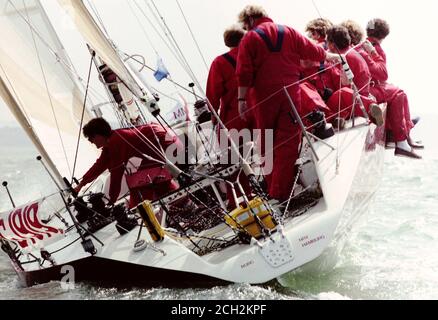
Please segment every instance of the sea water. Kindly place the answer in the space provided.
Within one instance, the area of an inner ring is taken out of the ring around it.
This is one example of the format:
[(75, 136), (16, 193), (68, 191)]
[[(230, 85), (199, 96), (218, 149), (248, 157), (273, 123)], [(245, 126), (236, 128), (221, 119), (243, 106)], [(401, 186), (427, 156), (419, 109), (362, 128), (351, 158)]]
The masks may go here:
[[(386, 151), (385, 167), (380, 186), (367, 213), (354, 226), (337, 256), (324, 255), (307, 265), (263, 286), (255, 286), (235, 284), (207, 289), (168, 289), (164, 288), (124, 290), (113, 288), (104, 288), (87, 284), (76, 284), (74, 289), (64, 290), (58, 281), (29, 288), (21, 288), (7, 257), (0, 252), (0, 299), (151, 299), (155, 300), (178, 299), (200, 300), (207, 299), (257, 300), (332, 299), (438, 299), (438, 145), (434, 140), (436, 128), (433, 116), (423, 116), (423, 119), (413, 133), (417, 138), (421, 138), (428, 148), (420, 152), (425, 159), (420, 161), (393, 157), (393, 151)], [(8, 181), (15, 201), (21, 204), (55, 190), (41, 165), (35, 160), (36, 152), (18, 129), (2, 128), (0, 134), (0, 179)], [(0, 212), (10, 210), (10, 205), (6, 192), (0, 190)]]

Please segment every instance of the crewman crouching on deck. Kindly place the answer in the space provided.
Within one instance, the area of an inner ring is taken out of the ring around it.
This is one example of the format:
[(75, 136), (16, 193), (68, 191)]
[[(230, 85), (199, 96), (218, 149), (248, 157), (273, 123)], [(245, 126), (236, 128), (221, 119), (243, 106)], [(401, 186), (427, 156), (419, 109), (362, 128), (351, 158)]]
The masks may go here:
[(159, 125), (153, 123), (133, 128), (113, 130), (108, 122), (102, 118), (94, 118), (83, 127), (83, 135), (93, 144), (102, 151), (100, 156), (95, 163), (82, 178), (79, 184), (74, 190), (78, 193), (86, 185), (92, 182), (106, 170), (109, 170), (111, 175), (110, 180), (109, 201), (114, 204), (118, 199), (121, 189), (121, 185), (122, 179), (126, 170), (126, 166), (131, 158), (136, 157), (141, 158), (142, 162), (137, 172), (150, 169), (149, 173), (155, 173), (157, 176), (149, 175), (151, 179), (142, 183), (133, 183), (132, 187), (128, 185), (130, 189), (130, 208), (134, 207), (143, 200), (154, 200), (178, 188), (177, 182), (173, 180), (169, 172), (163, 167), (164, 157), (161, 152), (171, 145), (180, 143), (177, 137), (170, 134)]

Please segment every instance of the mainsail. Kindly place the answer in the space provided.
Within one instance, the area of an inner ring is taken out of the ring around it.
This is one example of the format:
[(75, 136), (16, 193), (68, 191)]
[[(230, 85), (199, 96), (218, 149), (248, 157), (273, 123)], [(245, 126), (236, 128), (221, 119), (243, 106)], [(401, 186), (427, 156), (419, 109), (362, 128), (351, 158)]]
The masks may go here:
[[(73, 72), (62, 46), (45, 13), (39, 1), (35, 0), (14, 1), (0, 0), (0, 27), (2, 31), (2, 40), (0, 46), (0, 75), (3, 85), (0, 94), (23, 128), (28, 134), (39, 151), (46, 160), (57, 178), (72, 176), (76, 155), (79, 131), (79, 125), (83, 110), (83, 94), (74, 79)], [(96, 156), (96, 151), (88, 142), (81, 140), (79, 147), (75, 175), (80, 177), (91, 164)], [(84, 122), (90, 117), (87, 109), (85, 109)]]

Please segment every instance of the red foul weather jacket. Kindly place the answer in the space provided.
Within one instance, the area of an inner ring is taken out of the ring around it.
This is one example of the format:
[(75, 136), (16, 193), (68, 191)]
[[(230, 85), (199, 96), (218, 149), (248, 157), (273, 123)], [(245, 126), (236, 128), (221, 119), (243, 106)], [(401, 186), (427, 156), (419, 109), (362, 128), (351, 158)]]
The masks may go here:
[(206, 95), (213, 107), (218, 113), (220, 109), (220, 117), (222, 121), (228, 129), (235, 129), (240, 130), (247, 127), (247, 123), (242, 119), (240, 117), (238, 110), (238, 87), (236, 73), (236, 69), (238, 52), (238, 48), (233, 48), (227, 53), (216, 58), (211, 65), (208, 77)]
[[(256, 27), (246, 34), (240, 43), (237, 67), (238, 86), (251, 88), (249, 100), (257, 104), (252, 113), (255, 118), (256, 128), (262, 130), (262, 136), (265, 129), (272, 129), (274, 134), (272, 174), (266, 176), (269, 193), (273, 198), (283, 200), (289, 197), (293, 184), (295, 173), (294, 163), (298, 157), (298, 148), (302, 137), (298, 125), (293, 123), (291, 117), (291, 107), (285, 94), (282, 89), (286, 86), (299, 82), (300, 76), (300, 60), (320, 61), (325, 59), (325, 52), (323, 48), (316, 45), (295, 30), (287, 26), (277, 25), (269, 18), (261, 18), (256, 21)], [(300, 109), (300, 90), (298, 84), (287, 88), (298, 110)], [(265, 151), (262, 144), (262, 155)]]
[[(344, 85), (341, 85), (340, 78), (343, 73), (342, 66), (340, 65), (326, 71), (326, 85), (334, 91), (334, 93), (327, 102), (327, 104), (331, 111), (326, 115), (333, 119), (340, 110), (340, 117), (347, 118), (350, 116), (353, 106), (353, 99), (354, 95), (353, 90)], [(369, 107), (373, 101), (368, 98), (370, 91), (371, 73), (365, 60), (355, 49), (347, 49), (349, 50), (342, 53), (346, 53), (346, 60), (354, 76), (353, 80), (362, 97), (362, 101), (367, 112), (369, 112)], [(356, 106), (355, 111), (355, 116), (364, 116), (360, 108)]]
[[(240, 87), (253, 87), (258, 101), (263, 99), (274, 93), (272, 90), (277, 90), (283, 86), (295, 83), (300, 80), (300, 60), (304, 60), (321, 61), (325, 59), (325, 52), (323, 48), (314, 44), (304, 36), (290, 27), (284, 26), (284, 32), (282, 42), (278, 37), (278, 29), (271, 19), (267, 18), (261, 18), (258, 22), (256, 28), (262, 31), (270, 41), (272, 48), (268, 47), (262, 37), (255, 31), (248, 32), (242, 40), (239, 51), (237, 71), (238, 83)], [(281, 50), (281, 54), (276, 55), (276, 59), (269, 59), (272, 52), (277, 52)], [(294, 90), (298, 92), (298, 86), (293, 86)], [(281, 48), (275, 48), (281, 42)]]
[[(110, 136), (108, 146), (103, 147), (101, 155), (94, 164), (83, 177), (84, 183), (89, 183), (93, 181), (106, 170), (111, 172), (109, 197), (111, 202), (116, 202), (120, 193), (121, 187), (121, 183), (125, 170), (125, 166), (129, 159), (133, 157), (143, 158), (141, 154), (145, 154), (157, 160), (163, 161), (163, 157), (152, 148), (149, 143), (145, 142), (146, 138), (156, 147), (161, 150), (156, 140), (155, 135), (157, 136), (160, 143), (164, 150), (173, 143), (179, 143), (178, 139), (167, 132), (157, 124), (150, 124), (137, 127), (138, 131), (135, 129), (124, 129), (114, 130)], [(152, 160), (143, 160), (142, 165), (153, 167), (161, 166)]]
[(353, 82), (354, 82), (360, 92), (360, 94), (364, 96), (368, 96), (370, 92), (371, 73), (366, 61), (355, 49), (350, 49), (346, 56), (346, 59), (354, 76)]

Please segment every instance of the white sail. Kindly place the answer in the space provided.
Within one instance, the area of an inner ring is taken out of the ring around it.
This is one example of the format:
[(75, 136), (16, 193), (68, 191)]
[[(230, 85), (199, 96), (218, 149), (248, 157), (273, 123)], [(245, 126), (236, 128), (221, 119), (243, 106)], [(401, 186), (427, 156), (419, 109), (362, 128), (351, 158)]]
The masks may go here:
[(70, 15), (79, 31), (91, 47), (95, 50), (97, 54), (118, 76), (135, 95), (139, 97), (143, 96), (143, 94), (137, 83), (134, 81), (132, 76), (119, 56), (115, 49), (100, 29), (87, 9), (82, 0), (57, 0), (60, 4), (67, 12)]
[[(28, 134), (41, 153), (43, 148), (47, 153), (42, 155), (50, 158), (58, 172), (57, 176), (71, 177), (74, 165), (79, 129), (79, 123), (82, 115), (83, 105), (83, 95), (66, 66), (68, 62), (64, 55), (62, 46), (48, 20), (38, 0), (11, 1), (5, 0), (0, 0), (0, 28), (2, 32), (2, 40), (0, 46), (0, 75), (6, 88), (1, 91), (2, 97), (21, 125)], [(88, 142), (81, 139), (76, 168), (75, 175), (80, 177), (96, 158), (96, 151)], [(89, 119), (89, 111), (85, 110), (85, 122)], [(41, 144), (36, 144), (37, 139)]]

